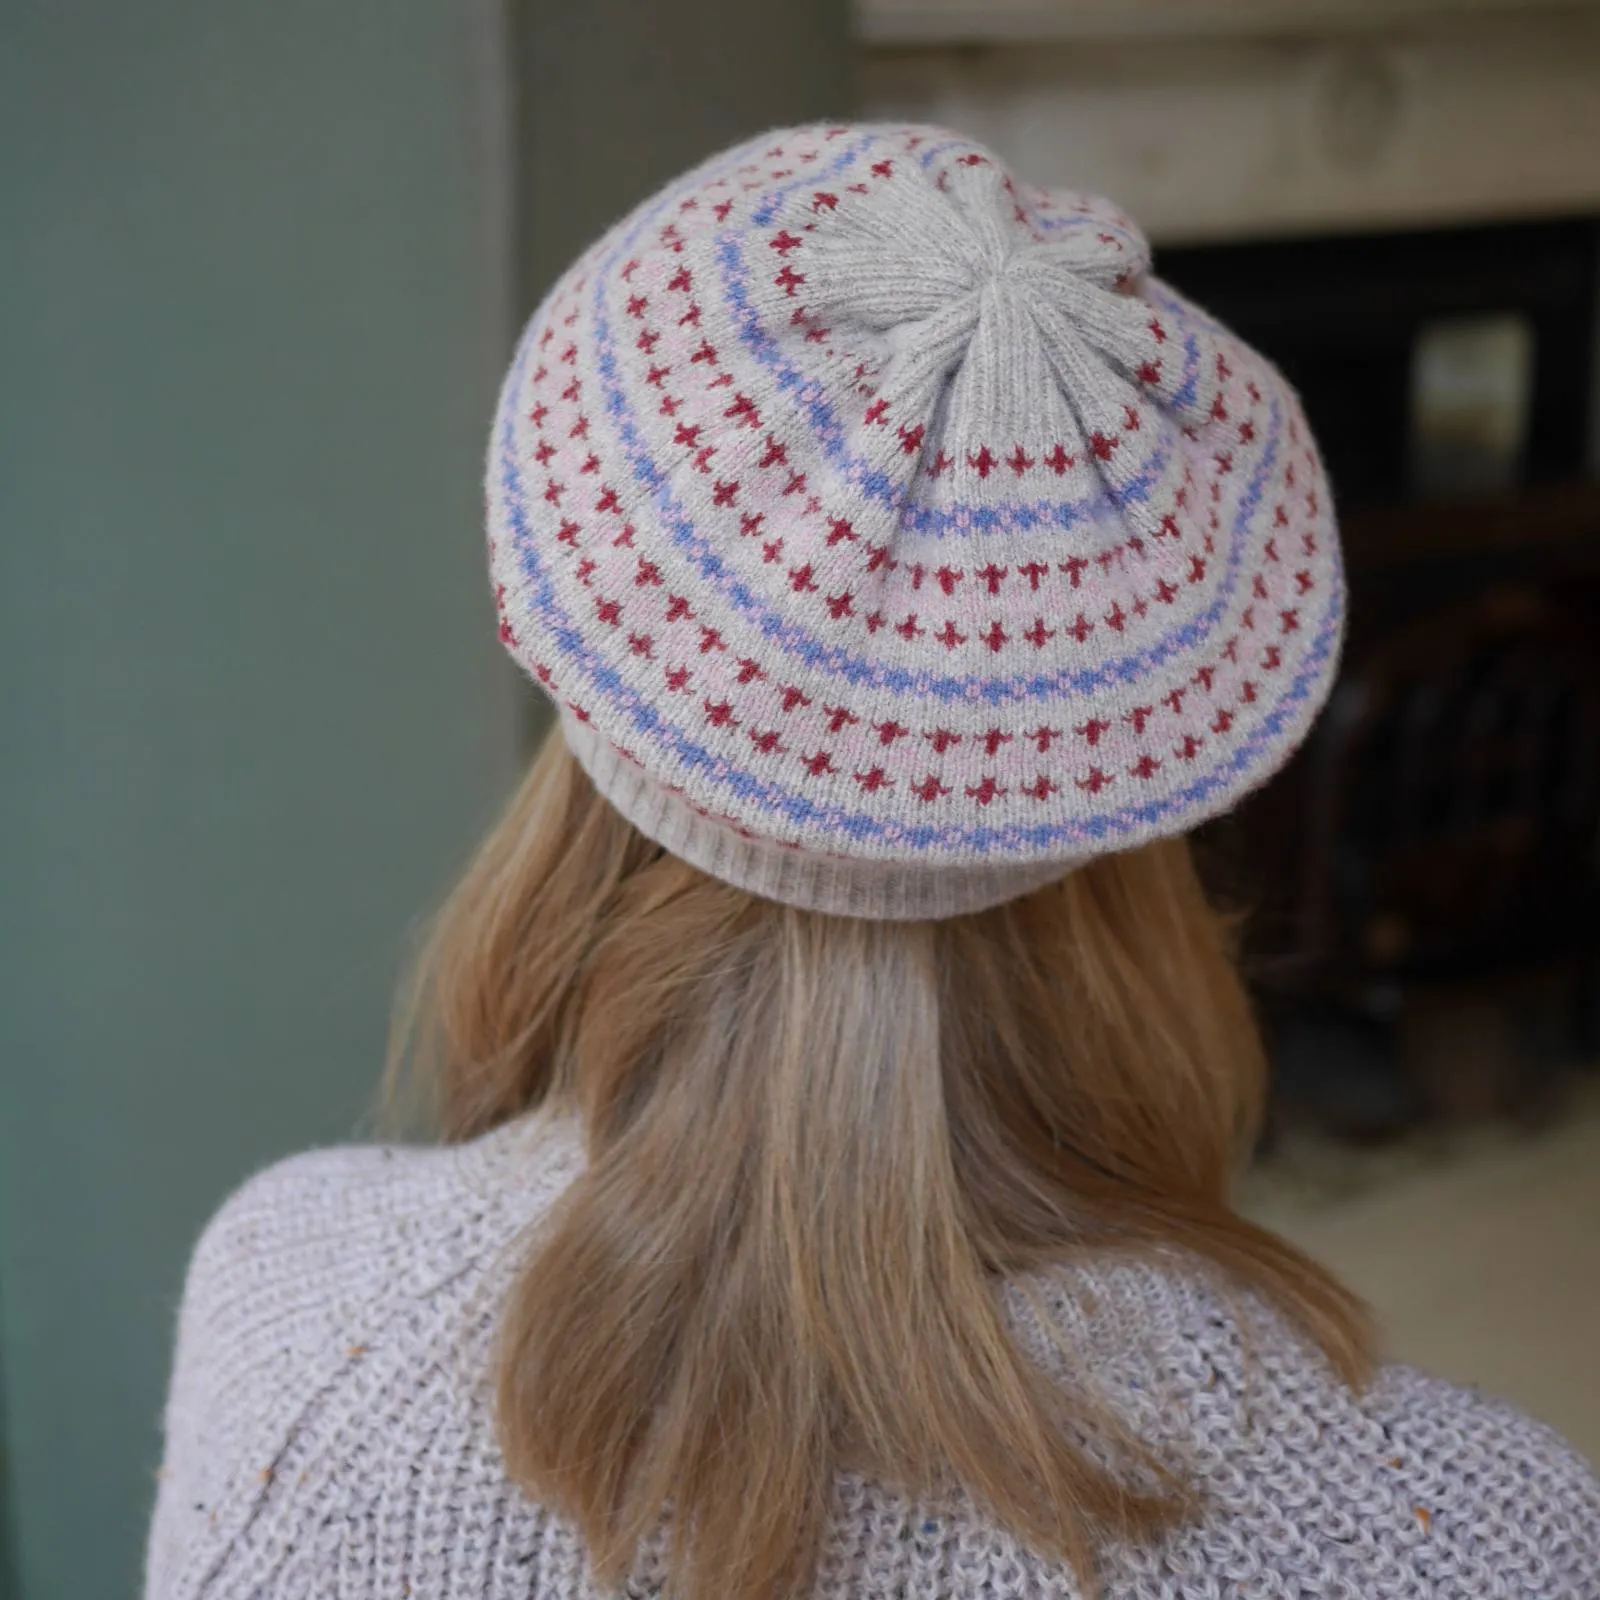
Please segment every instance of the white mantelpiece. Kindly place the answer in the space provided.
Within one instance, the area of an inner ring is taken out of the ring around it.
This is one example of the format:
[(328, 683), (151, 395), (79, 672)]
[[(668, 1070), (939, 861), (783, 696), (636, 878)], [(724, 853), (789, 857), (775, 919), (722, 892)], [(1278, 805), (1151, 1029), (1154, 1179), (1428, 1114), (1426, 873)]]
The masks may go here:
[(1137, 39), (1161, 36), (1205, 37), (1286, 36), (1391, 30), (1420, 23), (1449, 25), (1489, 14), (1521, 19), (1559, 11), (1577, 12), (1593, 8), (1594, 0), (856, 0), (857, 36), (874, 43), (952, 43), (1006, 40), (1036, 43), (1043, 40)]
[(1177, 241), (1429, 224), (1515, 216), (1600, 212), (1600, 2), (1587, 0), (1163, 0), (859, 0), (863, 95), (868, 114), (945, 122), (988, 142), (1035, 182), (1095, 189), (1117, 198), (1161, 241)]

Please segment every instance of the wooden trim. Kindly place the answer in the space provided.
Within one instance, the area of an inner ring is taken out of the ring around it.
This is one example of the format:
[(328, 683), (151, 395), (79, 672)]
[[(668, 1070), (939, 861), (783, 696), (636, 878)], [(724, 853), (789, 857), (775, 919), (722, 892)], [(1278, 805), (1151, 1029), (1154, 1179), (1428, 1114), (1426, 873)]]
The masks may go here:
[(1142, 39), (1157, 37), (1299, 37), (1359, 31), (1389, 32), (1419, 23), (1451, 23), (1475, 16), (1498, 14), (1524, 18), (1530, 14), (1594, 9), (1598, 0), (856, 0), (855, 19), (856, 37), (870, 44), (905, 44)]

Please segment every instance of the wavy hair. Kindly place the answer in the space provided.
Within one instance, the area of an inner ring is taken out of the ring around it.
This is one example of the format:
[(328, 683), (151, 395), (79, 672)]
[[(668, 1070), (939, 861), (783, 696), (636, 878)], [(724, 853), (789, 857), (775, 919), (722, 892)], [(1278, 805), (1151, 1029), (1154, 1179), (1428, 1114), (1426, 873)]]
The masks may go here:
[[(1207, 904), (1182, 839), (1096, 859), (1055, 884), (992, 910), (936, 922), (884, 923), (827, 916), (761, 900), (708, 877), (653, 845), (602, 800), (554, 733), (432, 929), (397, 1037), (449, 1139), (469, 1139), (541, 1105), (581, 1117), (589, 1160), (535, 1238), (502, 1315), (497, 1415), (507, 1469), (528, 1494), (576, 1519), (601, 1582), (620, 1583), (669, 1506), (668, 1575), (691, 1600), (773, 1600), (807, 1590), (840, 1468), (853, 1467), (910, 1490), (957, 1481), (1000, 1523), (1090, 1580), (1096, 1538), (1153, 1535), (1194, 1506), (1184, 1481), (1030, 1362), (1010, 1330), (997, 1289), (1005, 1279), (1107, 1252), (1183, 1251), (1276, 1306), (1354, 1384), (1369, 1369), (1369, 1334), (1360, 1304), (1322, 1268), (1230, 1209), (1229, 1184), (1263, 1109), (1264, 1057), (1224, 924)], [(1118, 1439), (1145, 1471), (1115, 1471), (1084, 1439)]]

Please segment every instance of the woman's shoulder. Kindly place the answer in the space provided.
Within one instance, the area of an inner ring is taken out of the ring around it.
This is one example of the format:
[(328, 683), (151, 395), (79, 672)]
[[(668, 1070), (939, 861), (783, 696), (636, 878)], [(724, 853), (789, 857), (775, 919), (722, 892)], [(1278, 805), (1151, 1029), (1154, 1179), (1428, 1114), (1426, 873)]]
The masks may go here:
[(388, 1408), (392, 1448), (409, 1438), (419, 1401), (437, 1402), (441, 1384), (459, 1398), (481, 1382), (488, 1354), (479, 1335), (517, 1262), (516, 1244), (581, 1166), (581, 1141), (568, 1123), (532, 1117), (465, 1144), (444, 1147), (348, 1146), (311, 1151), (276, 1163), (245, 1181), (210, 1218), (191, 1257), (179, 1314), (175, 1359), (165, 1415), (161, 1483), (148, 1556), (150, 1594), (189, 1593), (182, 1572), (235, 1549), (245, 1527), (266, 1531), (321, 1477), (325, 1494), (362, 1493), (356, 1462), (338, 1459), (375, 1403)]
[[(1328, 1594), (1502, 1594), (1520, 1600), (1600, 1600), (1600, 1484), (1589, 1464), (1560, 1434), (1506, 1401), (1397, 1363), (1386, 1363), (1359, 1389), (1345, 1384), (1316, 1349), (1269, 1306), (1176, 1258), (1109, 1265), (1055, 1278), (1034, 1306), (1016, 1308), (1025, 1331), (1043, 1312), (1064, 1337), (1050, 1365), (1065, 1378), (1073, 1376), (1200, 1489), (1209, 1514), (1177, 1531), (1158, 1550), (1126, 1554), (1128, 1572), (1176, 1579), (1214, 1560), (1260, 1579), (1266, 1568), (1313, 1575)], [(1141, 1593), (1130, 1575), (1122, 1592)]]
[(1361, 1411), (1380, 1428), (1388, 1451), (1381, 1462), (1384, 1477), (1402, 1485), (1423, 1536), (1442, 1533), (1511, 1581), (1520, 1574), (1530, 1581), (1547, 1573), (1582, 1575), (1589, 1587), (1583, 1590), (1552, 1587), (1532, 1593), (1600, 1595), (1600, 1479), (1584, 1456), (1558, 1431), (1505, 1399), (1398, 1364), (1385, 1365), (1360, 1400)]
[(280, 1296), (301, 1307), (343, 1299), (423, 1292), (439, 1270), (453, 1272), (499, 1246), (508, 1231), (516, 1231), (549, 1202), (576, 1170), (581, 1147), (569, 1127), (560, 1121), (532, 1118), (513, 1123), (468, 1143), (443, 1146), (376, 1144), (319, 1148), (285, 1158), (251, 1176), (227, 1197), (208, 1221), (193, 1252), (186, 1280), (185, 1311), (210, 1311), (247, 1322), (271, 1315)]

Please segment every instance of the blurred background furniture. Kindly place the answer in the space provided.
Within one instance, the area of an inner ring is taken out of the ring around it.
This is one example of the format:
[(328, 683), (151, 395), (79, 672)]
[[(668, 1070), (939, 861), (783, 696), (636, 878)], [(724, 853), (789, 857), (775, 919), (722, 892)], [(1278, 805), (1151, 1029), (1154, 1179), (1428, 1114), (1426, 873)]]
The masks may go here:
[(1328, 463), (1346, 528), (1352, 618), (1341, 685), (1311, 746), (1239, 814), (1211, 828), (1204, 850), (1224, 896), (1249, 909), (1247, 953), (1274, 1051), (1278, 1105), (1349, 1137), (1382, 1138), (1426, 1117), (1547, 1108), (1560, 1059), (1594, 1047), (1592, 974), (1600, 947), (1596, 717), (1600, 712), (1600, 452), (1596, 304), (1600, 275), (1600, 8), (1583, 0), (860, 0), (868, 109), (950, 122), (989, 140), (1032, 178), (1112, 193), (1153, 235), (1158, 273), (1264, 349), (1300, 389)]
[(1253, 908), (1252, 965), (1276, 1046), (1279, 1097), (1354, 1135), (1396, 1132), (1419, 1116), (1547, 1105), (1559, 1060), (1589, 1047), (1584, 1014), (1600, 938), (1596, 874), (1600, 808), (1595, 783), (1600, 624), (1600, 490), (1590, 472), (1600, 231), (1591, 219), (1570, 218), (1172, 249), (1159, 262), (1166, 275), (1273, 355), (1300, 389), (1326, 456), (1345, 519), (1352, 616), (1342, 681), (1311, 744), (1290, 770), (1215, 832), (1228, 840), (1234, 890)]

